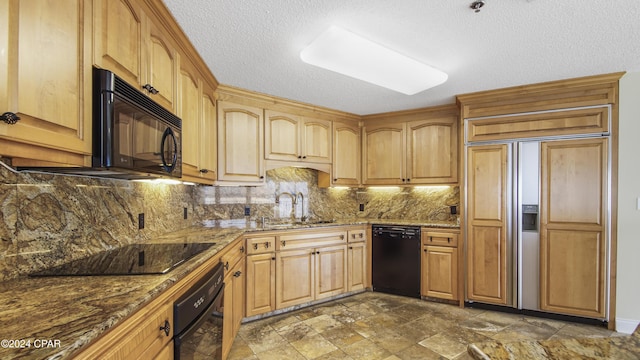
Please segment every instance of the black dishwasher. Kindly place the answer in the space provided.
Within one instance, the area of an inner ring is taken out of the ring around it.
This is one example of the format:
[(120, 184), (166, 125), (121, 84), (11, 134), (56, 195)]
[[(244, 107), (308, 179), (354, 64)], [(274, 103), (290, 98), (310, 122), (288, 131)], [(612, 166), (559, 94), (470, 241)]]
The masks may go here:
[(420, 227), (412, 226), (372, 225), (372, 280), (373, 290), (381, 292), (420, 298), (420, 233)]

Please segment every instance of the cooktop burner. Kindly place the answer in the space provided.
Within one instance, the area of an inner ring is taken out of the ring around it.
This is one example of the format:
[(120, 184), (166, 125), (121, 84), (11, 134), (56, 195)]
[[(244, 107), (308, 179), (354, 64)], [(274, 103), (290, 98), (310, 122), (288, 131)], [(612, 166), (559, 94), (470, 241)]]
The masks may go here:
[(178, 244), (132, 244), (95, 254), (88, 257), (82, 258), (54, 267), (30, 274), (30, 276), (48, 276), (125, 275), (164, 274), (170, 271), (190, 258), (212, 247), (216, 243), (180, 243)]

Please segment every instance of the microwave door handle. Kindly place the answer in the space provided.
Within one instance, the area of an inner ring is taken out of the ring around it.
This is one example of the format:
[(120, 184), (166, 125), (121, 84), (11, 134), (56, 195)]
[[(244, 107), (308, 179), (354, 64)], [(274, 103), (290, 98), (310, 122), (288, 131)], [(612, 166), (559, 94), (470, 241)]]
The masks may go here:
[[(177, 141), (174, 133), (171, 128), (166, 128), (163, 134), (160, 148), (162, 164), (165, 170), (169, 173), (173, 171), (176, 165), (177, 161), (177, 152), (178, 154), (177, 145)], [(165, 149), (165, 142), (170, 135), (173, 143), (173, 150), (171, 156), (171, 165), (168, 165), (165, 156), (164, 147)]]

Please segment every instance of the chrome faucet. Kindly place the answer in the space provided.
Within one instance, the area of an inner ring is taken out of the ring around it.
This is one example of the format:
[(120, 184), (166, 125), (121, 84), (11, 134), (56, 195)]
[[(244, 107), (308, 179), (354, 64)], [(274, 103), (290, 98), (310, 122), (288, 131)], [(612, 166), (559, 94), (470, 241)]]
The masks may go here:
[(305, 222), (307, 219), (307, 217), (305, 215), (304, 200), (304, 196), (302, 192), (298, 192), (297, 194), (296, 192), (296, 200), (299, 196), (300, 197), (301, 205), (301, 215), (300, 220), (301, 222)]
[(289, 196), (292, 200), (292, 205), (290, 213), (291, 220), (295, 219), (295, 206), (297, 203), (297, 196), (291, 193), (287, 192), (281, 192), (280, 194), (276, 194), (275, 203), (278, 204), (280, 203), (280, 196), (285, 195)]

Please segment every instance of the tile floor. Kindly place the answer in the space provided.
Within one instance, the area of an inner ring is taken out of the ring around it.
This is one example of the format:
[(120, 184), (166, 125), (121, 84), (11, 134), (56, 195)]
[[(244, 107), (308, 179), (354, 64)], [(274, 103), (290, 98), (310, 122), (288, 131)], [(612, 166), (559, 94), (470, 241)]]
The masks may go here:
[(614, 332), (601, 327), (474, 309), (462, 309), (456, 306), (373, 292), (366, 292), (360, 294), (272, 317), (244, 324), (240, 328), (229, 357), (230, 360), (247, 359), (273, 360), (338, 359), (473, 359), (467, 352), (467, 344), (496, 340), (505, 341), (538, 340), (563, 338), (616, 336)]

